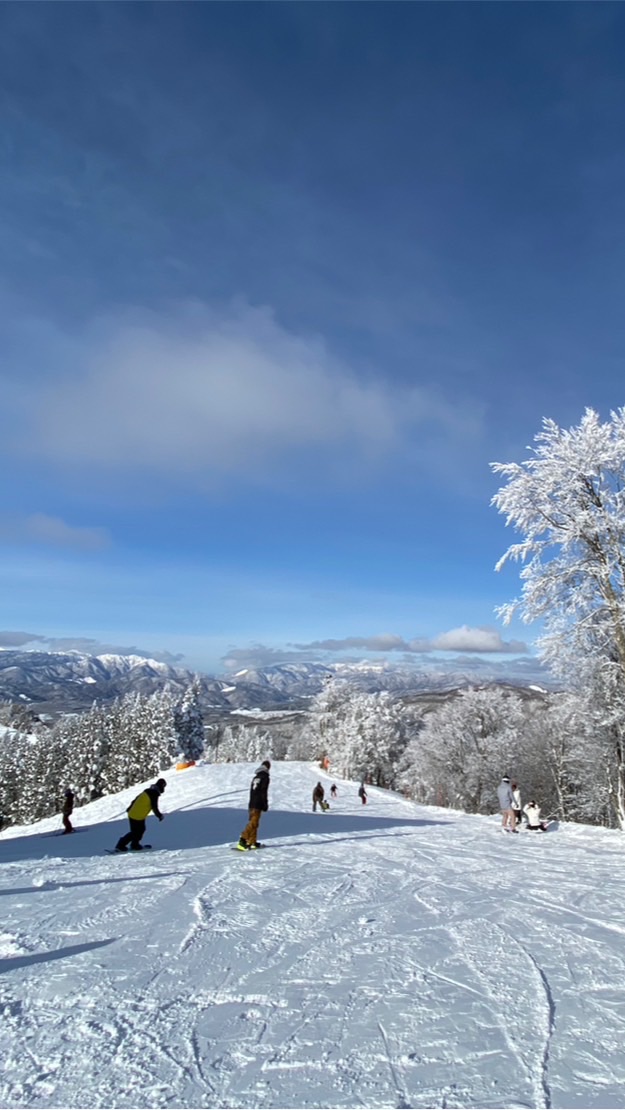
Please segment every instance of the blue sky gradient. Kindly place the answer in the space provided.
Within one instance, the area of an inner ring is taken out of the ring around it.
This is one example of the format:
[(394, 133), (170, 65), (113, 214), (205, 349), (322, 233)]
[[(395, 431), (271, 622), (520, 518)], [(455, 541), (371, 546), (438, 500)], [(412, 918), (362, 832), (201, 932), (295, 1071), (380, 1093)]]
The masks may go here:
[[(177, 655), (185, 665), (218, 672), (224, 662), (364, 656), (389, 634), (382, 657), (427, 660), (445, 648), (510, 662), (535, 633), (523, 627), (495, 631), (494, 607), (519, 592), (515, 571), (494, 574), (494, 565), (512, 539), (489, 502), (497, 487), (488, 463), (521, 459), (545, 417), (575, 425), (588, 405), (603, 414), (623, 403), (625, 227), (625, 12), (620, 5), (396, 4), (6, 4), (0, 8), (0, 313), (2, 495), (0, 564), (5, 630), (66, 643), (85, 640)], [(343, 652), (323, 646), (345, 640)]]

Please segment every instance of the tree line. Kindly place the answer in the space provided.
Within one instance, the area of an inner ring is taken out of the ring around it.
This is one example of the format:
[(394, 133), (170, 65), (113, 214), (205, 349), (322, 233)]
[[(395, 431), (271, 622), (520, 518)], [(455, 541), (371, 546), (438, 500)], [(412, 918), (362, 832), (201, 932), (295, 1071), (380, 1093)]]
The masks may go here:
[[(168, 768), (178, 758), (223, 762), (257, 762), (261, 759), (318, 761), (327, 755), (335, 777), (367, 782), (402, 793), (417, 802), (486, 814), (496, 811), (496, 786), (505, 772), (520, 783), (526, 800), (535, 795), (544, 813), (563, 819), (613, 826), (617, 820), (610, 793), (619, 769), (613, 751), (611, 722), (584, 692), (545, 693), (529, 698), (499, 687), (469, 688), (449, 695), (445, 701), (429, 708), (386, 693), (366, 693), (341, 680), (333, 680), (312, 701), (309, 712), (290, 735), (274, 735), (264, 726), (219, 722), (204, 726), (196, 685), (179, 701), (168, 689), (152, 695), (131, 694), (106, 706), (94, 705), (86, 714), (63, 717), (51, 727), (27, 733), (6, 726), (0, 740), (0, 810), (4, 823), (29, 823), (58, 812), (65, 787), (72, 787), (79, 805), (141, 782)], [(15, 721), (15, 710), (0, 706), (0, 721)]]

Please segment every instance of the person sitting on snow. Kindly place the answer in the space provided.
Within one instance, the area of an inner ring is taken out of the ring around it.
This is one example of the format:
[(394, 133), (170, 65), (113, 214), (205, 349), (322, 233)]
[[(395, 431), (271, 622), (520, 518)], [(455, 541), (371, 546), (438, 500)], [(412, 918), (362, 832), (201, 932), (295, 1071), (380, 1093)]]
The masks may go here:
[(535, 801), (531, 801), (523, 808), (527, 818), (527, 831), (536, 831), (547, 832), (548, 823), (540, 820), (540, 808)]

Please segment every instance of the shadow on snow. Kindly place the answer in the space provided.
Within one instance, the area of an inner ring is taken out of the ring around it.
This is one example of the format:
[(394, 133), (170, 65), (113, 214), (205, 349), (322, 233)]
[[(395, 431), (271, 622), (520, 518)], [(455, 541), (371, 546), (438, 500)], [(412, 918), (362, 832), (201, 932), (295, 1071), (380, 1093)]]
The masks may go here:
[[(335, 811), (320, 813), (271, 810), (261, 818), (259, 838), (268, 845), (280, 847), (279, 841), (296, 837), (298, 846), (303, 843), (300, 838), (314, 835), (316, 846), (344, 839), (365, 839), (367, 833), (392, 833), (393, 829), (415, 830), (428, 826), (448, 824), (443, 820), (377, 816), (371, 812), (342, 814)], [(247, 808), (208, 808), (181, 809), (167, 814), (161, 824), (152, 816), (147, 822), (145, 841), (155, 848), (172, 851), (220, 846), (237, 841), (248, 820)], [(0, 863), (29, 859), (74, 859), (93, 856), (113, 847), (120, 835), (128, 831), (128, 820), (124, 818), (81, 827), (85, 835), (78, 837), (68, 836), (55, 840), (37, 835), (0, 839)], [(128, 851), (127, 856), (136, 855)]]
[(21, 895), (41, 893), (49, 893), (57, 890), (62, 891), (68, 888), (95, 885), (100, 885), (134, 881), (147, 880), (153, 881), (157, 878), (180, 876), (180, 871), (154, 872), (144, 875), (130, 875), (117, 878), (104, 877), (97, 879), (73, 881), (46, 881), (40, 886), (32, 885), (28, 887), (0, 889), (0, 897), (4, 895)]
[(94, 949), (103, 947), (113, 943), (115, 938), (105, 940), (90, 942), (66, 947), (52, 951), (41, 953), (33, 953), (0, 959), (0, 974), (37, 964), (71, 957)]

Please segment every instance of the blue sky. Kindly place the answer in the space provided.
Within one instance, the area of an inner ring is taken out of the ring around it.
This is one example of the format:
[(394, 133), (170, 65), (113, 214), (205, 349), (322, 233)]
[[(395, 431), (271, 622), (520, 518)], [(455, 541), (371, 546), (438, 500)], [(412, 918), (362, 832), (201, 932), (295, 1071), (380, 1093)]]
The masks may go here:
[(546, 415), (565, 425), (578, 423), (587, 404), (603, 414), (623, 403), (625, 231), (625, 12), (620, 4), (52, 4), (6, 4), (0, 10), (0, 296), (2, 365), (0, 563), (5, 644), (135, 647), (209, 671), (284, 658), (408, 657), (420, 663), (435, 657), (511, 662), (536, 630), (498, 627), (493, 608), (519, 593), (516, 571), (494, 572), (494, 564), (513, 539), (489, 502), (497, 487), (489, 462), (521, 460)]

